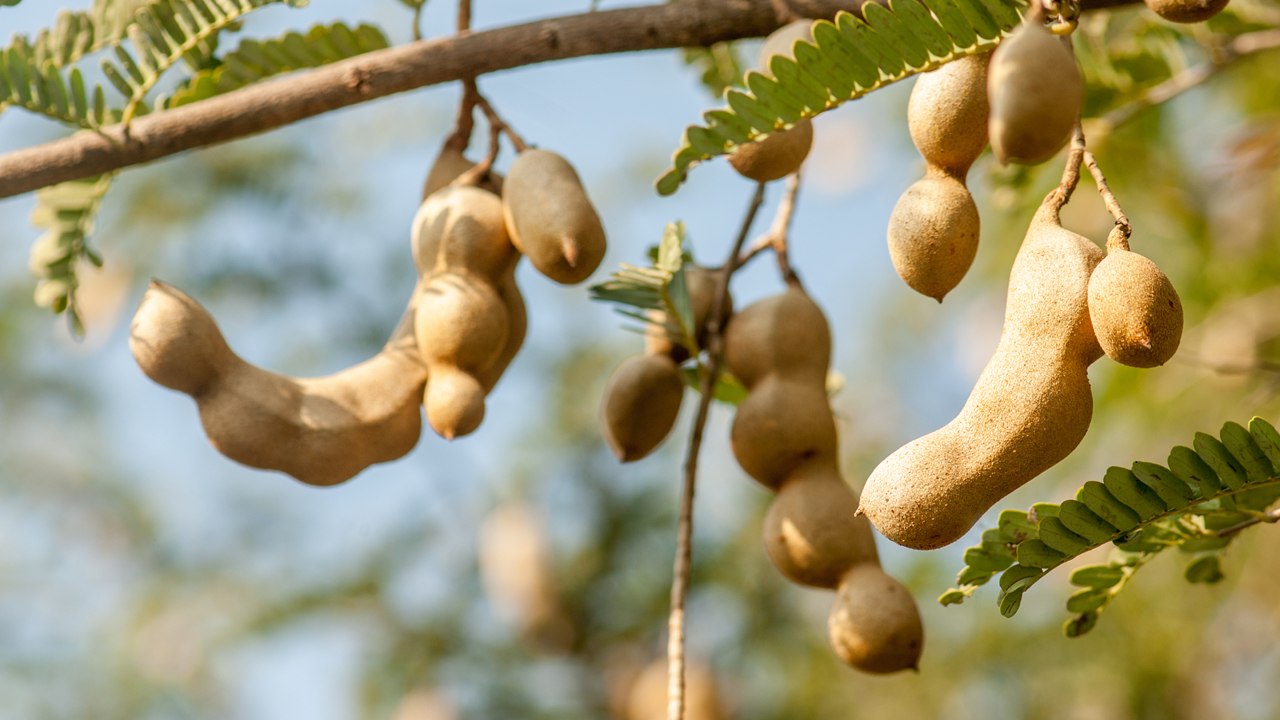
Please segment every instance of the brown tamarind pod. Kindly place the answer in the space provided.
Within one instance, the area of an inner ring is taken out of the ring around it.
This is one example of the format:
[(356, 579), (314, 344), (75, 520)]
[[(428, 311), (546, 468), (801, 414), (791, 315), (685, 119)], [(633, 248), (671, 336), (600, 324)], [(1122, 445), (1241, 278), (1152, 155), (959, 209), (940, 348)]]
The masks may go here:
[[(429, 171), (425, 181), (422, 196), (424, 201), (433, 194), (447, 186), (465, 172), (474, 168), (476, 164), (465, 157), (463, 150), (446, 141)], [(503, 177), (491, 170), (479, 183), (479, 187), (500, 196), (502, 193)]]
[(1169, 280), (1154, 262), (1139, 254), (1118, 247), (1110, 250), (1091, 275), (1088, 286), (1088, 305), (1093, 328), (1100, 346), (1107, 356), (1119, 363), (1133, 367), (1148, 368), (1162, 365), (1171, 358), (1179, 346), (1183, 327), (1183, 311), (1179, 296)]
[(931, 169), (925, 177), (908, 188), (894, 207), (888, 226), (888, 244), (893, 265), (902, 279), (913, 289), (940, 302), (964, 278), (976, 255), (980, 232), (980, 220), (977, 208), (964, 183), (951, 175)]
[(777, 490), (803, 462), (819, 456), (834, 457), (837, 444), (837, 434), (824, 386), (813, 381), (805, 382), (782, 375), (772, 375), (750, 387), (750, 394), (739, 404), (731, 429), (731, 445), (739, 464), (747, 474), (769, 489)]
[(413, 222), (411, 243), (415, 264), (420, 274), (425, 275), (445, 269), (462, 268), (488, 279), (496, 279), (507, 273), (520, 258), (508, 235), (501, 200), (491, 192), (472, 186), (448, 186), (423, 201)]
[(411, 322), (403, 321), (381, 352), (368, 361), (326, 377), (298, 379), (270, 372), (245, 362), (230, 349), (212, 317), (198, 303), (174, 287), (153, 280), (130, 326), (130, 348), (141, 370), (155, 382), (190, 395), (197, 402), (203, 427), (213, 447), (231, 459), (254, 468), (278, 470), (311, 485), (331, 485), (347, 480), (372, 464), (397, 459), (412, 450), (421, 432), (420, 403), (428, 372), (417, 351)]
[(486, 393), (490, 393), (520, 349), (527, 332), (527, 309), (520, 290), (515, 280), (513, 267), (498, 287), (498, 295), (507, 312), (508, 324), (507, 338), (497, 360), (488, 368), (477, 372), (476, 376)]
[(923, 628), (918, 609), (909, 591), (900, 583), (881, 569), (877, 563), (868, 562), (853, 566), (841, 580), (828, 622), (831, 643), (838, 656), (850, 666), (868, 673), (883, 674), (916, 668), (923, 648)]
[(840, 476), (834, 456), (825, 455), (815, 458), (794, 470), (782, 486), (764, 519), (763, 534), (767, 554), (777, 570), (792, 583), (835, 590), (845, 572), (854, 565), (865, 562), (879, 562), (870, 525), (865, 517), (857, 515), (858, 500), (856, 495)]
[(1082, 75), (1067, 41), (1053, 34), (1037, 21), (1028, 20), (1018, 27), (994, 51), (988, 75), (988, 97), (990, 105), (989, 135), (993, 152), (1001, 163), (1037, 164), (1054, 156), (1068, 141), (1082, 108), (1084, 87)]
[(801, 288), (792, 287), (783, 293), (760, 300), (733, 316), (725, 331), (725, 363), (728, 370), (749, 389), (769, 374), (782, 373), (792, 378), (817, 379), (820, 387), (824, 385), (831, 352), (830, 330), (822, 311)]
[(647, 353), (632, 356), (623, 361), (611, 374), (605, 388), (601, 410), (601, 422), (607, 442), (620, 461), (632, 462), (648, 455), (667, 437), (677, 418), (684, 395), (684, 385), (677, 365), (668, 355)]
[[(797, 121), (791, 129), (769, 133), (764, 139), (739, 146), (728, 158), (731, 165), (740, 175), (759, 182), (770, 182), (786, 176), (798, 170), (811, 150), (813, 138), (813, 127), (810, 118)], [(767, 37), (758, 57), (759, 72), (769, 77), (774, 76), (770, 65), (773, 57), (779, 56), (794, 60), (793, 46), (796, 40), (812, 41), (812, 20), (799, 20), (783, 26)]]
[(920, 75), (911, 93), (907, 108), (908, 127), (914, 144), (929, 164), (963, 181), (970, 167), (987, 146), (989, 106), (987, 95), (987, 74), (991, 53), (982, 53), (952, 61), (935, 70)]
[(1048, 197), (1033, 219), (1011, 271), (1003, 333), (999, 345), (958, 417), (940, 430), (905, 445), (880, 463), (868, 480), (861, 494), (861, 508), (880, 532), (896, 543), (918, 549), (934, 549), (958, 540), (994, 503), (1066, 457), (1082, 441), (1091, 421), (1092, 397), (1086, 369), (1103, 354), (1090, 319), (1089, 278), (1104, 256), (1095, 243), (1061, 227), (1053, 195)]
[(1144, 0), (1147, 6), (1165, 20), (1178, 23), (1198, 23), (1206, 21), (1215, 16), (1228, 5), (1229, 0)]
[(508, 233), (516, 248), (526, 255), (539, 272), (561, 284), (577, 284), (590, 276), (600, 264), (607, 247), (603, 226), (574, 169), (563, 157), (546, 150), (529, 149), (521, 153), (510, 167), (504, 186), (503, 205)]

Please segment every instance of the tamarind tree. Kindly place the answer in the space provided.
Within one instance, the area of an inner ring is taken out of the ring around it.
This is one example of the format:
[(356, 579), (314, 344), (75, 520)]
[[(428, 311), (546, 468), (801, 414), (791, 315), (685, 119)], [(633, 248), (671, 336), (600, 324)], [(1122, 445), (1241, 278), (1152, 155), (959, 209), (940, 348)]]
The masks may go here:
[(1280, 6), (1273, 0), (872, 0), (682, 0), (631, 7), (581, 0), (536, 7), (499, 0), (334, 4), (288, 0), (98, 0), (60, 8), (0, 1), (0, 190), (6, 252), (0, 308), (0, 511), (15, 542), (1, 558), (0, 709), (20, 717), (246, 716), (740, 718), (793, 717), (1058, 717), (1061, 706), (1113, 717), (1269, 716), (1276, 566), (1267, 528), (1280, 517), (1275, 344), (1279, 328)]

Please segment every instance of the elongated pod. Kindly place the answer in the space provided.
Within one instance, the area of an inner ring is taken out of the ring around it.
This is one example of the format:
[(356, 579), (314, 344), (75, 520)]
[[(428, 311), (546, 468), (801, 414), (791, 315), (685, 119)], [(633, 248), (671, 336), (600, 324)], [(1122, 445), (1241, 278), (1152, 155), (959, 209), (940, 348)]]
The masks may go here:
[(533, 149), (522, 152), (509, 169), (503, 196), (506, 224), (511, 240), (542, 274), (562, 284), (577, 284), (590, 276), (599, 265), (607, 249), (604, 229), (573, 167), (562, 157), (549, 151)]
[(628, 357), (612, 373), (605, 388), (601, 412), (601, 422), (607, 442), (621, 462), (631, 462), (647, 456), (667, 437), (675, 422), (683, 400), (684, 386), (678, 366), (667, 354), (646, 354)]
[(940, 430), (909, 443), (881, 462), (864, 486), (860, 508), (888, 539), (915, 549), (939, 548), (958, 539), (997, 501), (1067, 456), (1082, 441), (1091, 420), (1092, 398), (1086, 368), (1103, 354), (1089, 321), (1088, 280), (1104, 255), (1094, 242), (1061, 228), (1055, 208), (1046, 200), (1034, 218), (1012, 268), (1003, 333), (997, 349), (958, 417)]
[(929, 165), (963, 181), (971, 165), (981, 154), (988, 142), (988, 121), (987, 74), (991, 53), (983, 53), (955, 60), (935, 70), (920, 75), (912, 90), (907, 108), (908, 127), (913, 142)]
[(370, 465), (400, 458), (415, 445), (421, 432), (420, 400), (427, 373), (414, 341), (411, 322), (403, 321), (382, 352), (368, 361), (328, 377), (300, 379), (269, 372), (245, 362), (229, 348), (212, 317), (198, 303), (172, 286), (153, 280), (131, 324), (130, 348), (143, 373), (158, 383), (192, 396), (198, 406), (204, 429), (214, 447), (233, 460), (251, 467), (281, 471), (311, 485), (331, 485), (347, 480)]
[(1050, 32), (1037, 21), (1025, 21), (994, 51), (988, 77), (988, 94), (990, 106), (989, 136), (993, 151), (1000, 163), (1038, 164), (1054, 156), (1067, 142), (1082, 109), (1084, 88), (1083, 77), (1067, 42)]

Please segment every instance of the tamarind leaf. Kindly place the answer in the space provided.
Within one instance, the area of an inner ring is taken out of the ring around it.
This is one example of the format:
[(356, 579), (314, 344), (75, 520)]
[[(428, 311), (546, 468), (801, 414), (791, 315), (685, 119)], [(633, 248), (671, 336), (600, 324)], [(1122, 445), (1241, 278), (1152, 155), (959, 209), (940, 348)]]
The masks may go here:
[(1038, 531), (1036, 524), (1030, 521), (1028, 512), (1009, 509), (1001, 512), (998, 518), (997, 526), (1005, 535), (1018, 542), (1038, 537)]
[(722, 97), (725, 90), (732, 87), (740, 86), (746, 66), (739, 51), (739, 44), (735, 42), (719, 42), (707, 47), (682, 48), (682, 57), (684, 62), (701, 70), (700, 78), (702, 83), (716, 99)]
[(934, 20), (929, 10), (915, 0), (890, 0), (889, 5), (893, 12), (889, 17), (896, 16), (907, 30), (923, 47), (931, 55), (937, 58), (943, 58), (950, 54), (952, 47), (951, 39), (945, 29)]
[(1007, 593), (1023, 592), (1046, 574), (1044, 570), (1019, 564), (1015, 564), (1003, 572), (1000, 578), (999, 584), (1002, 590)]
[[(744, 401), (749, 393), (748, 389), (735, 378), (727, 373), (722, 372), (713, 389), (712, 396), (714, 400), (736, 407)], [(696, 391), (701, 391), (701, 379), (697, 367), (693, 365), (687, 365), (680, 368), (681, 377), (685, 385)]]
[(1193, 450), (1184, 446), (1176, 446), (1171, 450), (1168, 460), (1168, 467), (1178, 478), (1197, 487), (1202, 498), (1207, 498), (1217, 494), (1222, 490), (1222, 485), (1215, 471)]
[(904, 69), (904, 59), (892, 46), (867, 23), (848, 13), (837, 14), (837, 27), (848, 40), (853, 43), (877, 65), (883, 77), (891, 78), (900, 75)]
[(1259, 417), (1255, 417), (1251, 419), (1249, 427), (1250, 433), (1276, 469), (1280, 469), (1280, 432), (1267, 421)]
[(974, 28), (955, 4), (949, 0), (922, 0), (923, 4), (935, 15), (938, 21), (956, 46), (967, 47), (974, 44), (978, 39)]
[(1105, 589), (1117, 585), (1125, 576), (1124, 570), (1108, 564), (1109, 565), (1096, 565), (1080, 567), (1071, 573), (1070, 583), (1077, 586), (1098, 589)]
[(726, 100), (732, 113), (740, 117), (761, 133), (773, 132), (777, 123), (781, 122), (781, 118), (771, 109), (761, 101), (749, 95), (733, 90), (726, 92)]
[(963, 591), (956, 589), (950, 589), (942, 594), (938, 599), (939, 603), (945, 606), (948, 605), (962, 603), (967, 597)]
[(1270, 485), (1262, 487), (1248, 489), (1235, 496), (1239, 507), (1243, 509), (1258, 511), (1264, 510), (1280, 499), (1280, 485)]
[(1057, 517), (1060, 513), (1060, 506), (1052, 503), (1034, 503), (1028, 516), (1034, 516), (1037, 524), (1041, 518), (1048, 517)]
[(829, 90), (796, 62), (784, 56), (774, 55), (770, 64), (771, 71), (781, 86), (785, 88), (803, 104), (804, 108), (816, 114), (827, 108), (829, 97)]
[[(864, 54), (831, 22), (823, 20), (816, 23), (813, 28), (813, 35), (819, 49), (824, 55), (832, 60), (837, 69), (846, 72), (859, 89), (865, 92), (875, 87), (880, 78), (877, 65)], [(850, 99), (856, 95), (851, 92)]]
[(1215, 584), (1221, 581), (1225, 577), (1221, 569), (1220, 560), (1217, 555), (1208, 555), (1193, 560), (1184, 571), (1184, 577), (1189, 583), (1210, 584)]
[(1085, 634), (1094, 628), (1096, 624), (1098, 616), (1097, 611), (1089, 611), (1081, 614), (1077, 617), (1073, 618), (1065, 623), (1063, 628), (1064, 634), (1068, 637), (1078, 637)]
[(1238, 423), (1230, 421), (1224, 424), (1220, 433), (1222, 444), (1231, 456), (1235, 458), (1246, 474), (1246, 482), (1253, 483), (1262, 482), (1275, 475), (1275, 469), (1269, 459), (1247, 429)]
[(998, 25), (1002, 27), (1017, 25), (1021, 19), (1017, 7), (1026, 5), (1025, 1), (1015, 4), (1015, 0), (980, 0), (981, 3)]
[(1140, 482), (1134, 473), (1124, 467), (1111, 466), (1105, 473), (1103, 483), (1112, 496), (1136, 512), (1142, 521), (1149, 520), (1165, 512), (1169, 509), (1156, 493)]
[(47, 230), (31, 248), (29, 267), (38, 281), (35, 292), (36, 303), (57, 313), (65, 312), (73, 335), (80, 338), (85, 333), (76, 294), (79, 286), (78, 265), (82, 259), (101, 267), (102, 260), (88, 245), (102, 201), (116, 175), (112, 173), (46, 187), (36, 192), (37, 203), (30, 220), (33, 226)]
[(1073, 499), (1062, 502), (1059, 519), (1067, 529), (1086, 539), (1090, 544), (1097, 545), (1108, 542), (1121, 532), (1079, 501)]
[(1090, 547), (1090, 542), (1084, 537), (1067, 528), (1060, 517), (1050, 516), (1041, 520), (1039, 531), (1040, 539), (1048, 546), (1068, 556), (1078, 555)]
[(1247, 481), (1247, 474), (1239, 462), (1218, 439), (1206, 433), (1198, 432), (1195, 436), (1193, 446), (1197, 454), (1213, 469), (1220, 479), (1228, 488), (1235, 489), (1243, 488)]
[(782, 120), (789, 125), (795, 123), (802, 117), (805, 106), (803, 102), (790, 92), (786, 90), (774, 79), (754, 71), (749, 71), (746, 75), (746, 83), (751, 92), (776, 114)]
[(1037, 568), (1052, 568), (1065, 560), (1067, 555), (1050, 547), (1041, 540), (1035, 539), (1022, 542), (1017, 547), (1017, 560), (1020, 564)]
[(972, 547), (965, 550), (964, 559), (966, 565), (979, 571), (996, 572), (1004, 570), (1014, 563), (1014, 559), (1010, 556), (993, 554), (980, 547)]
[(1002, 591), (998, 598), (998, 602), (1000, 613), (1005, 617), (1013, 617), (1017, 612), (1020, 607), (1023, 591), (1019, 590), (1011, 592), (1007, 591)]
[(827, 92), (837, 101), (845, 100), (852, 96), (856, 88), (855, 83), (839, 71), (834, 61), (811, 43), (798, 40), (794, 45), (795, 58), (800, 67), (807, 73)]
[(1013, 557), (1014, 550), (1013, 549), (1020, 540), (1006, 533), (1000, 528), (993, 528), (982, 531), (981, 539), (981, 547), (989, 552)]
[(996, 573), (996, 571), (986, 571), (971, 567), (965, 567), (957, 576), (957, 582), (962, 585), (980, 586), (988, 582)]
[(739, 117), (731, 113), (719, 110), (704, 112), (704, 120), (708, 123), (708, 127), (731, 142), (740, 143), (748, 141), (752, 129), (750, 125)]
[(1225, 548), (1232, 540), (1232, 536), (1221, 537), (1211, 534), (1206, 535), (1187, 540), (1178, 545), (1178, 549), (1183, 552), (1190, 553), (1218, 550)]
[(915, 68), (923, 68), (929, 59), (929, 52), (919, 38), (911, 32), (897, 15), (879, 4), (864, 4), (863, 9), (864, 19), (895, 52), (904, 59), (909, 66)]
[(1195, 497), (1193, 488), (1178, 478), (1166, 468), (1157, 464), (1140, 461), (1135, 461), (1132, 466), (1132, 471), (1137, 478), (1157, 493), (1169, 509), (1180, 509), (1190, 504)]
[(1077, 493), (1077, 499), (1110, 525), (1116, 527), (1119, 531), (1127, 533), (1137, 528), (1143, 520), (1133, 510), (1116, 499), (1102, 483), (1095, 481), (1088, 481)]
[(712, 154), (717, 153), (724, 148), (728, 140), (710, 128), (695, 126), (689, 126), (687, 133), (687, 137), (691, 145), (697, 150), (705, 154)]
[(1078, 613), (1083, 613), (1099, 609), (1109, 601), (1110, 595), (1107, 591), (1093, 588), (1085, 588), (1072, 594), (1067, 600), (1066, 607), (1069, 612)]

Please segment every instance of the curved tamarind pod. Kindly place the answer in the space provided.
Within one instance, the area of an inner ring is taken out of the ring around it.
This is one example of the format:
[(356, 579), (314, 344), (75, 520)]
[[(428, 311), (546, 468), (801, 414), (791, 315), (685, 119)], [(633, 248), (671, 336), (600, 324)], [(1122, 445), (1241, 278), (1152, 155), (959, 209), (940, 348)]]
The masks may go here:
[(1088, 284), (1088, 304), (1093, 328), (1101, 347), (1107, 356), (1124, 365), (1146, 368), (1162, 365), (1171, 358), (1179, 346), (1183, 327), (1183, 311), (1179, 296), (1169, 280), (1154, 262), (1143, 256), (1125, 249), (1116, 248), (1111, 250), (1094, 271)]
[(1054, 156), (1068, 141), (1082, 108), (1084, 87), (1083, 78), (1069, 45), (1037, 22), (1023, 22), (994, 52), (988, 76), (988, 95), (990, 106), (989, 136), (993, 152), (1001, 163), (1037, 164)]
[(1145, 0), (1146, 5), (1164, 19), (1172, 22), (1183, 23), (1197, 23), (1206, 21), (1216, 15), (1227, 6), (1229, 0)]
[(822, 455), (794, 470), (782, 486), (764, 518), (763, 535), (767, 554), (777, 570), (792, 583), (835, 590), (846, 571), (857, 563), (879, 562), (870, 523), (856, 512), (858, 504), (857, 496), (841, 477), (832, 455)]
[(862, 671), (881, 674), (916, 668), (923, 648), (923, 628), (918, 609), (909, 591), (898, 581), (886, 573), (875, 563), (867, 562), (852, 567), (841, 580), (828, 622), (830, 640), (834, 649), (844, 662)]
[(515, 247), (527, 256), (539, 272), (561, 284), (577, 284), (590, 276), (599, 265), (607, 249), (604, 229), (573, 167), (562, 157), (549, 151), (532, 149), (522, 152), (510, 168), (504, 185), (503, 208), (509, 236)]
[(914, 184), (903, 194), (893, 209), (888, 227), (888, 244), (893, 265), (902, 279), (913, 289), (940, 302), (962, 280), (976, 256), (980, 231), (980, 217), (976, 206), (962, 180), (932, 168), (925, 177)]
[(155, 382), (192, 396), (199, 408), (202, 423), (212, 445), (227, 457), (251, 467), (281, 471), (311, 485), (332, 485), (347, 480), (370, 465), (403, 457), (417, 442), (421, 428), (419, 404), (428, 373), (416, 350), (411, 323), (403, 321), (380, 354), (367, 361), (328, 377), (300, 379), (265, 371), (242, 360), (228, 347), (213, 318), (198, 303), (172, 286), (153, 280), (131, 324), (130, 349), (142, 371)]
[(477, 376), (498, 362), (507, 344), (510, 324), (506, 308), (496, 289), (487, 282), (463, 270), (437, 273), (425, 281), (419, 294), (415, 316), (415, 332), (421, 357), (426, 364), (430, 375), (424, 398), (428, 421), (436, 432), (450, 440), (473, 432), (483, 420), (486, 389)]
[(771, 373), (782, 373), (791, 378), (812, 380), (819, 377), (818, 387), (824, 387), (831, 351), (830, 331), (822, 311), (801, 288), (792, 287), (783, 293), (760, 300), (733, 316), (728, 324), (725, 335), (725, 361), (727, 369), (739, 380), (749, 388)]
[[(790, 129), (771, 133), (761, 140), (739, 146), (728, 158), (730, 164), (741, 175), (757, 182), (771, 182), (797, 171), (811, 150), (813, 138), (813, 128), (811, 120), (806, 118), (799, 121)], [(760, 73), (773, 78), (770, 62), (776, 55), (794, 60), (794, 43), (798, 40), (811, 41), (813, 20), (797, 20), (778, 29), (767, 37), (760, 51), (757, 64)]]
[(813, 381), (803, 382), (784, 375), (772, 375), (750, 387), (750, 392), (738, 407), (731, 429), (731, 446), (739, 464), (746, 473), (766, 487), (776, 491), (801, 464), (810, 459), (821, 456), (834, 457), (838, 440), (829, 402), (824, 386)]
[(647, 456), (667, 437), (677, 418), (684, 397), (684, 384), (681, 378), (678, 365), (667, 355), (655, 354), (639, 354), (627, 358), (612, 372), (605, 388), (601, 410), (601, 422), (607, 442), (621, 462), (631, 462)]
[(423, 202), (414, 218), (411, 235), (411, 246), (416, 267), (422, 276), (447, 269), (463, 268), (486, 279), (496, 279), (510, 271), (519, 259), (519, 254), (508, 236), (501, 200), (491, 192), (472, 186), (450, 186), (438, 191)]
[(1084, 437), (1091, 419), (1092, 397), (1086, 368), (1103, 354), (1090, 321), (1088, 295), (1089, 277), (1104, 255), (1094, 243), (1061, 227), (1056, 210), (1047, 198), (1033, 220), (1011, 271), (1004, 330), (998, 347), (958, 417), (940, 430), (905, 445), (880, 463), (863, 488), (860, 507), (879, 531), (892, 541), (916, 549), (935, 549), (959, 539), (995, 502), (1066, 457)]
[(908, 127), (914, 144), (929, 164), (963, 181), (972, 163), (981, 155), (988, 142), (988, 123), (987, 72), (991, 53), (982, 53), (950, 62), (935, 70), (920, 75), (911, 93), (907, 108)]
[[(425, 181), (422, 196), (424, 201), (433, 194), (447, 186), (465, 172), (474, 168), (476, 164), (465, 157), (463, 151), (446, 141), (429, 171)], [(503, 177), (491, 170), (480, 183), (479, 187), (500, 196), (502, 193)]]

